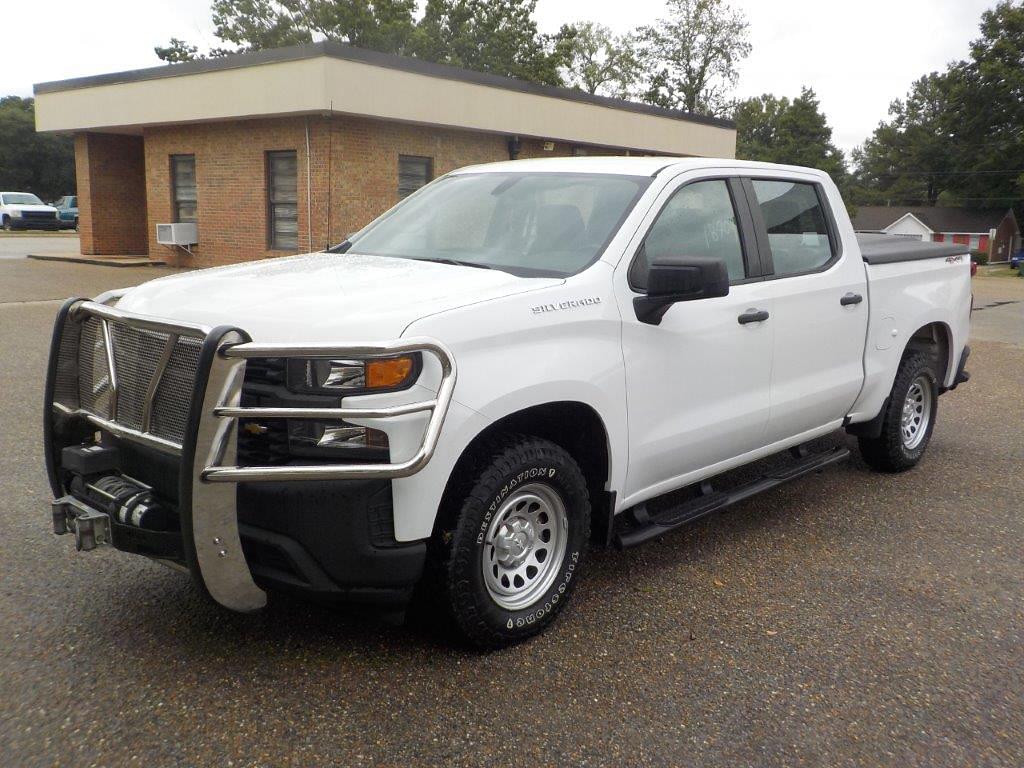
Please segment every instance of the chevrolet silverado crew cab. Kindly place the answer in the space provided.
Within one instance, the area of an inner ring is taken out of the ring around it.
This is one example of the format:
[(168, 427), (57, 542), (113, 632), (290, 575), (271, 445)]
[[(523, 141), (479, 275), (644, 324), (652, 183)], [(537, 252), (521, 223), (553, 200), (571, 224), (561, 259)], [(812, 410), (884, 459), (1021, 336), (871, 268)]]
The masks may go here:
[[(856, 436), (867, 464), (884, 472), (904, 471), (920, 462), (936, 422), (938, 397), (965, 380), (971, 291), (966, 247), (880, 237), (857, 239), (835, 184), (821, 171), (726, 160), (652, 158), (577, 158), (503, 163), (459, 170), (434, 181), (340, 244), (324, 252), (175, 275), (63, 306), (56, 321), (46, 386), (45, 443), (56, 533), (72, 532), (81, 551), (105, 544), (185, 570), (211, 599), (236, 612), (260, 609), (269, 589), (402, 606), (415, 594), (480, 646), (501, 646), (539, 632), (565, 607), (585, 562), (589, 541), (632, 547), (710, 512), (846, 458), (847, 448), (810, 452), (807, 443), (842, 427)], [(727, 489), (716, 476), (777, 453), (792, 464)]]

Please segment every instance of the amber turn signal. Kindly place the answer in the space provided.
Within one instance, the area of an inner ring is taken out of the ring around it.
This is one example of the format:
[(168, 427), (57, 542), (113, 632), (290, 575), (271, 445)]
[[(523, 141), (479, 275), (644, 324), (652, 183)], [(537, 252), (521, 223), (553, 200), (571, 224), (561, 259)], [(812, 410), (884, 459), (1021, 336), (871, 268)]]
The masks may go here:
[(370, 389), (392, 388), (404, 384), (414, 369), (414, 359), (408, 355), (394, 358), (367, 360), (366, 365), (366, 386)]

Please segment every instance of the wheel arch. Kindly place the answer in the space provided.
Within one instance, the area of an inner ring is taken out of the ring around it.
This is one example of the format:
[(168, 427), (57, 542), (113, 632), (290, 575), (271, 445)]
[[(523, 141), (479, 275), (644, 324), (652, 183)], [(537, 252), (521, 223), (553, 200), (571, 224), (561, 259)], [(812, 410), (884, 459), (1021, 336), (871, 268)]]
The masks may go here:
[(549, 440), (567, 451), (579, 465), (586, 479), (592, 507), (591, 527), (593, 540), (604, 543), (608, 538), (611, 517), (614, 512), (614, 493), (607, 490), (612, 468), (612, 450), (607, 425), (594, 407), (581, 401), (561, 400), (532, 405), (510, 413), (492, 422), (474, 436), (463, 450), (449, 474), (442, 499), (441, 508), (448, 506), (450, 494), (457, 490), (459, 478), (481, 446), (498, 435), (520, 433)]
[[(947, 323), (938, 320), (924, 324), (911, 334), (899, 357), (895, 368), (886, 380), (886, 394), (892, 389), (901, 364), (909, 351), (913, 349), (924, 349), (936, 360), (936, 372), (939, 378), (938, 384), (940, 393), (945, 390), (945, 382), (950, 381), (954, 373), (950, 367), (957, 365), (953, 352), (953, 335), (952, 330)], [(846, 430), (849, 434), (861, 437), (876, 438), (880, 435), (884, 417), (889, 405), (890, 399), (887, 394), (873, 418), (846, 425)]]
[(944, 321), (933, 321), (919, 328), (911, 335), (903, 354), (915, 347), (927, 349), (933, 356), (936, 363), (936, 371), (940, 376), (939, 387), (943, 388), (954, 372), (952, 368), (956, 362), (952, 353), (953, 343), (952, 329)]

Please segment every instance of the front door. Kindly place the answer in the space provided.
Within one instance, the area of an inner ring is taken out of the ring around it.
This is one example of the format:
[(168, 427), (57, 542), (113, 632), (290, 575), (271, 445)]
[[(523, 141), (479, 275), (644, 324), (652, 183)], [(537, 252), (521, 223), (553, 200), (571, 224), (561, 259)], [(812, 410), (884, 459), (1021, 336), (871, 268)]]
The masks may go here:
[[(629, 461), (624, 502), (628, 505), (688, 483), (692, 474), (762, 446), (769, 415), (769, 389), (772, 364), (774, 325), (750, 320), (754, 313), (775, 311), (760, 272), (750, 215), (739, 178), (701, 178), (686, 173), (661, 194), (640, 231), (642, 239), (633, 259), (625, 258), (616, 272), (616, 290), (623, 321), (623, 350), (628, 398)], [(731, 284), (729, 296), (678, 303), (670, 307), (657, 326), (638, 321), (631, 300), (645, 291), (647, 266), (661, 256), (717, 257), (727, 263)]]

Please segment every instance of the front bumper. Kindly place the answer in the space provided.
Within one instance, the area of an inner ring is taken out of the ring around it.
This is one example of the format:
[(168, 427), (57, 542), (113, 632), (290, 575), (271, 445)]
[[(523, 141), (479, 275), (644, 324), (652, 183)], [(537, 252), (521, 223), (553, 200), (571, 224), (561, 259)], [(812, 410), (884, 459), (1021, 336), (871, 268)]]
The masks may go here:
[(62, 224), (56, 217), (52, 219), (31, 219), (10, 217), (9, 221), (12, 230), (30, 230), (53, 231), (61, 229)]
[[(287, 568), (265, 569), (257, 576), (264, 584), (312, 584), (314, 591), (324, 591), (330, 583), (357, 581), (360, 567), (372, 572), (374, 552), (367, 549), (356, 528), (346, 525), (332, 526), (321, 516), (324, 538), (341, 537), (345, 540), (328, 542), (346, 555), (343, 566), (322, 568), (288, 545), (288, 532), (274, 534), (274, 509), (285, 519), (303, 514), (305, 493), (314, 487), (317, 498), (326, 499), (346, 481), (382, 481), (409, 476), (423, 468), (433, 455), (454, 389), (456, 370), (453, 357), (443, 345), (430, 339), (338, 346), (318, 344), (303, 345), (255, 344), (243, 330), (231, 327), (210, 328), (129, 314), (106, 305), (72, 299), (62, 307), (55, 325), (47, 377), (44, 428), (47, 467), (55, 501), (55, 532), (80, 526), (71, 502), (71, 477), (62, 463), (63, 449), (92, 441), (98, 428), (105, 443), (124, 445), (143, 458), (116, 470), (134, 481), (125, 470), (147, 467), (145, 480), (172, 501), (180, 525), (170, 545), (180, 544), (180, 561), (215, 601), (233, 610), (250, 611), (264, 606), (267, 594), (257, 584), (245, 554), (264, 543), (291, 553), (291, 576)], [(255, 358), (314, 358), (381, 357), (412, 352), (432, 354), (440, 364), (441, 378), (432, 400), (380, 408), (249, 408), (239, 405), (247, 360)], [(399, 463), (284, 466), (237, 466), (238, 419), (382, 419), (430, 411), (421, 446), (408, 460)], [(200, 345), (193, 386), (185, 408), (183, 437), (177, 441), (155, 434), (151, 426), (154, 403), (180, 337)], [(134, 400), (127, 386), (144, 387), (141, 427), (118, 418), (119, 384), (118, 328), (166, 337), (166, 346), (147, 382), (138, 382), (137, 371), (120, 382), (126, 408)], [(67, 340), (88, 320), (103, 330), (88, 365), (100, 365), (105, 351), (109, 399), (104, 415), (79, 403), (60, 403), (55, 393), (82, 379), (79, 350), (70, 355)], [(114, 546), (170, 561), (167, 532), (143, 531), (112, 518), (108, 524), (98, 523)], [(422, 546), (380, 556), (388, 573), (406, 574), (422, 561)], [(264, 517), (261, 528), (248, 525), (245, 548), (240, 530), (239, 511)], [(369, 579), (369, 590), (394, 586), (378, 574)], [(327, 505), (335, 515), (347, 515), (348, 508)], [(94, 516), (81, 527), (97, 526)]]

